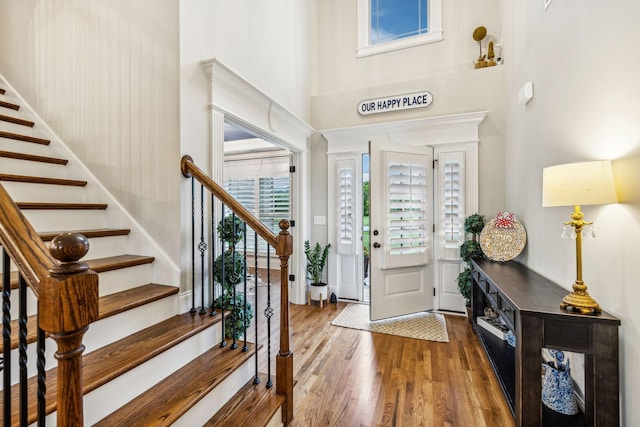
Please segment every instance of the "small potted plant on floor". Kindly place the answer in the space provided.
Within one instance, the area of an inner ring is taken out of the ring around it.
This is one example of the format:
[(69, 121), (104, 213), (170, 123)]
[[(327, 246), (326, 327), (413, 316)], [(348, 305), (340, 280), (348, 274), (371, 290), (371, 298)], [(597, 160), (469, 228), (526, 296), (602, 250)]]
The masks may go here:
[(305, 249), (305, 253), (307, 261), (307, 270), (309, 281), (309, 298), (321, 302), (321, 306), (323, 300), (328, 298), (328, 285), (322, 281), (322, 274), (327, 260), (330, 244), (327, 244), (323, 249), (318, 242), (313, 248), (308, 240), (304, 242)]

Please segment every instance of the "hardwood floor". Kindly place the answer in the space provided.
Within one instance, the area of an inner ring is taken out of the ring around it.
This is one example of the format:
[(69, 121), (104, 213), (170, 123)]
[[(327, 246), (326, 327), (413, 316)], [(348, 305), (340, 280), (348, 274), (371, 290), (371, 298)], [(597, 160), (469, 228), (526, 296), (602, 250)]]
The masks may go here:
[[(471, 426), (506, 427), (514, 425), (508, 405), (486, 357), (466, 318), (446, 315), (450, 343), (441, 343), (380, 334), (334, 326), (329, 324), (347, 304), (339, 302), (321, 308), (317, 305), (290, 305), (291, 348), (294, 353), (294, 419), (291, 426), (412, 426)], [(279, 298), (279, 287), (273, 284), (271, 296), (274, 311), (278, 314)], [(259, 286), (259, 305), (257, 314), (261, 317), (265, 306), (265, 292)], [(274, 315), (271, 333), (277, 335), (278, 318)], [(277, 352), (278, 341), (272, 343), (272, 360)], [(266, 356), (261, 356), (261, 371), (266, 367)], [(259, 327), (260, 337), (266, 336), (266, 328)]]

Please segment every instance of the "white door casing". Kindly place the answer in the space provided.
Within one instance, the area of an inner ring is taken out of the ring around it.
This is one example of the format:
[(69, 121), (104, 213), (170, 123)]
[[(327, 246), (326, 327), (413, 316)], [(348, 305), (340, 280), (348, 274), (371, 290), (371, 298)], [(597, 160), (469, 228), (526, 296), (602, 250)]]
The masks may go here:
[[(368, 141), (376, 140), (415, 146), (431, 146), (434, 150), (434, 158), (439, 159), (442, 153), (455, 152), (464, 152), (464, 217), (477, 212), (478, 208), (478, 158), (479, 124), (488, 116), (486, 111), (475, 112), (429, 117), (402, 121), (373, 123), (365, 125), (332, 129), (326, 129), (321, 131), (327, 142), (329, 189), (334, 188), (332, 171), (338, 158), (347, 155), (358, 159), (355, 165), (361, 165), (360, 155), (368, 151)], [(463, 301), (457, 290), (455, 279), (463, 266), (459, 258), (459, 249), (445, 248), (443, 241), (442, 226), (439, 216), (441, 212), (440, 200), (442, 185), (438, 160), (434, 180), (435, 225), (436, 231), (434, 238), (434, 271), (436, 294), (433, 304), (436, 309), (456, 311), (464, 311)], [(329, 191), (329, 224), (336, 220), (332, 215), (336, 211), (337, 197), (333, 197)], [(341, 284), (335, 273), (335, 264), (340, 256), (334, 253), (329, 256), (334, 257), (332, 266), (329, 272), (339, 289)], [(334, 232), (329, 232), (329, 241), (334, 245), (336, 241)], [(362, 213), (358, 212), (355, 218), (361, 218)], [(362, 279), (362, 268), (359, 275)], [(363, 250), (359, 244), (358, 250)]]
[(432, 309), (434, 284), (433, 263), (433, 188), (432, 147), (413, 146), (370, 142), (370, 192), (371, 267), (370, 284), (371, 293), (370, 320), (378, 320)]

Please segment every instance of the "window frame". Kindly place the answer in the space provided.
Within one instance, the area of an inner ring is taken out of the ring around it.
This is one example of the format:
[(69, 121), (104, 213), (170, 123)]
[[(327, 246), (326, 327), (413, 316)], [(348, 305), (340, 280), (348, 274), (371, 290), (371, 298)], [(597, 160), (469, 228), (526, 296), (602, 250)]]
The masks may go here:
[(373, 45), (369, 44), (370, 36), (371, 8), (370, 6), (371, 0), (358, 0), (358, 45), (356, 57), (359, 58), (421, 45), (440, 41), (444, 39), (442, 24), (441, 0), (428, 0), (427, 24), (428, 32), (423, 34), (389, 41)]

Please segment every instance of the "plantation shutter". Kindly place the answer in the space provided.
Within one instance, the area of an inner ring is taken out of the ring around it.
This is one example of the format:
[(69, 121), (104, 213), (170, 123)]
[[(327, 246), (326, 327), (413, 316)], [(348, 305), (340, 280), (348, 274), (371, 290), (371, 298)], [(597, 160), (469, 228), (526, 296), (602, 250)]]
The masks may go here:
[(336, 192), (338, 197), (337, 234), (337, 240), (338, 246), (336, 250), (338, 254), (354, 254), (356, 251), (355, 243), (356, 239), (355, 231), (354, 205), (356, 198), (354, 183), (355, 183), (355, 159), (344, 159), (337, 161), (337, 187)]
[[(283, 219), (289, 219), (290, 215), (290, 183), (289, 176), (253, 179), (235, 179), (225, 180), (225, 190), (277, 235), (280, 231), (279, 222)], [(255, 233), (247, 227), (247, 251), (252, 252), (255, 248)], [(265, 254), (267, 250), (267, 244), (261, 237), (258, 241), (258, 252)], [(244, 247), (242, 241), (235, 246), (238, 250), (242, 251)], [(271, 252), (275, 254), (275, 249), (271, 247)], [(231, 215), (228, 210), (225, 215)]]
[[(225, 180), (224, 187), (226, 191), (243, 205), (250, 212), (255, 215), (256, 213), (256, 183), (255, 179), (228, 179), (230, 180)], [(253, 231), (248, 228), (247, 231), (247, 251), (253, 251), (255, 246), (254, 235)], [(244, 250), (243, 242), (241, 241), (236, 244), (236, 249), (240, 251)], [(225, 216), (231, 215), (230, 210), (225, 210)]]
[[(258, 218), (271, 230), (276, 234), (280, 234), (279, 222), (283, 219), (290, 219), (290, 205), (289, 201), (290, 187), (290, 181), (289, 176), (279, 177), (259, 178), (259, 190), (258, 194), (259, 206)], [(267, 248), (267, 244), (261, 239), (259, 239), (259, 252), (266, 252)], [(271, 252), (275, 253), (275, 248), (271, 248)]]
[(387, 220), (385, 237), (384, 268), (426, 264), (428, 259), (430, 248), (429, 230), (432, 226), (428, 221), (429, 216), (427, 210), (433, 208), (427, 195), (431, 192), (427, 184), (427, 173), (431, 173), (431, 168), (421, 157), (404, 153), (394, 152), (385, 152), (385, 158), (387, 169), (387, 181), (386, 214)]
[(464, 152), (446, 152), (441, 154), (440, 158), (441, 190), (441, 204), (442, 208), (440, 216), (441, 226), (441, 234), (444, 239), (445, 248), (458, 248), (464, 240), (464, 183), (463, 179), (464, 167)]

